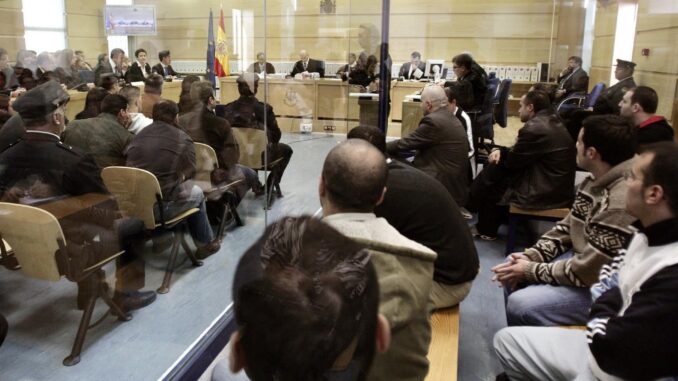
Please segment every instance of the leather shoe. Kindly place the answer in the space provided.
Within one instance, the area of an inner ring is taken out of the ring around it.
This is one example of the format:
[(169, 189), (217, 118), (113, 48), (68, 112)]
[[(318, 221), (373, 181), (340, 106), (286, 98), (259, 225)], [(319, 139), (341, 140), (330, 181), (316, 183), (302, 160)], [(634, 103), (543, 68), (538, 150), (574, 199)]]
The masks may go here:
[(215, 239), (209, 243), (198, 248), (195, 254), (196, 258), (199, 259), (204, 259), (217, 252), (220, 248), (220, 241), (219, 239)]
[(154, 302), (157, 296), (155, 291), (140, 291), (120, 292), (116, 291), (114, 295), (113, 300), (123, 311), (123, 312), (127, 312), (145, 307), (149, 305)]

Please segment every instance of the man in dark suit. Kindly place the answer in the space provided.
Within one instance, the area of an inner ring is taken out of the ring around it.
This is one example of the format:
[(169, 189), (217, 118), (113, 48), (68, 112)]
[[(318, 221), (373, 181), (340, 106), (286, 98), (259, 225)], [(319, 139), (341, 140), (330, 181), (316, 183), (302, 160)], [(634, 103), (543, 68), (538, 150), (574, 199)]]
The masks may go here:
[(147, 76), (151, 74), (151, 68), (147, 61), (147, 52), (143, 49), (137, 49), (135, 52), (136, 61), (132, 63), (128, 70), (125, 74), (125, 81), (128, 83), (135, 82), (144, 81)]
[[(459, 93), (458, 103), (461, 108), (467, 112), (481, 111), (487, 88), (487, 75), (484, 69), (468, 54), (463, 53), (453, 57), (453, 71), (457, 78), (456, 82), (446, 82), (444, 87), (453, 86), (457, 86)], [(474, 131), (474, 135), (478, 136), (477, 131)]]
[(448, 102), (443, 88), (439, 86), (428, 86), (422, 91), (421, 104), (424, 113), (424, 117), (420, 122), (418, 127), (408, 136), (399, 140), (388, 143), (387, 148), (388, 154), (397, 155), (399, 151), (417, 150), (413, 163), (414, 167), (419, 169), (435, 178), (445, 186), (458, 205), (465, 205), (468, 197), (468, 190), (467, 173), (469, 169), (468, 153), (469, 149), (467, 136), (460, 122), (447, 107)]
[[(421, 55), (418, 51), (411, 52), (411, 61), (406, 63), (402, 65), (400, 69), (399, 76), (405, 79), (412, 79), (414, 80), (422, 78), (424, 75), (425, 67), (425, 63), (421, 61)], [(417, 72), (418, 69), (421, 73)]]
[[(59, 137), (64, 125), (64, 105), (70, 98), (57, 82), (50, 81), (31, 90), (18, 99), (13, 106), (25, 123), (26, 131), (22, 139), (0, 153), (0, 202), (28, 203), (36, 199), (81, 195), (89, 193), (108, 193), (100, 176), (100, 171), (91, 157), (61, 142)], [(60, 220), (68, 246), (87, 254), (87, 264), (94, 264), (124, 247), (126, 251), (117, 263), (115, 301), (126, 311), (141, 308), (153, 302), (156, 296), (153, 291), (139, 292), (144, 283), (144, 270), (143, 261), (133, 250), (132, 239), (143, 231), (143, 225), (140, 220), (120, 218), (117, 208), (106, 203), (88, 208)], [(89, 295), (86, 287), (79, 287), (78, 305), (83, 309)]]
[(160, 62), (152, 68), (153, 73), (156, 73), (164, 77), (176, 77), (178, 74), (173, 69), (171, 65), (171, 55), (169, 50), (163, 50), (158, 53), (158, 55)]
[(308, 76), (312, 73), (318, 73), (320, 78), (324, 77), (325, 71), (325, 65), (324, 61), (315, 60), (310, 58), (308, 52), (305, 50), (301, 50), (299, 54), (300, 60), (296, 62), (290, 75), (294, 78), (297, 74), (301, 74), (304, 76)]
[(586, 92), (588, 87), (588, 74), (581, 68), (582, 62), (581, 57), (575, 56), (571, 56), (568, 60), (568, 65), (558, 76), (557, 83), (558, 81), (558, 86), (555, 92), (554, 99), (557, 101), (566, 97), (575, 92)]
[(275, 70), (274, 66), (270, 63), (266, 61), (265, 55), (262, 51), (257, 54), (257, 61), (250, 65), (247, 71), (254, 73), (261, 73), (265, 70), (267, 74), (274, 74)]
[(271, 185), (280, 181), (293, 153), (292, 149), (288, 144), (280, 143), (281, 135), (281, 131), (277, 123), (275, 115), (271, 106), (260, 102), (255, 96), (257, 92), (259, 80), (257, 76), (246, 73), (238, 77), (237, 81), (240, 98), (226, 105), (224, 115), (231, 125), (237, 127), (247, 127), (263, 130), (266, 125), (268, 143), (267, 147), (268, 151), (268, 160), (271, 162), (283, 158), (282, 162), (276, 166), (276, 168), (268, 178), (268, 182), (267, 186), (270, 190)]

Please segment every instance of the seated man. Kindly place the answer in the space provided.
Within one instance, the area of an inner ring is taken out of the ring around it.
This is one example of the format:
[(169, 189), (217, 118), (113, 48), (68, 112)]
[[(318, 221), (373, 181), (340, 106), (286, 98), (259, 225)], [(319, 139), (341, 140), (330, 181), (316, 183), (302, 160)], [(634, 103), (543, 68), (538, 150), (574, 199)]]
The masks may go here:
[(658, 97), (655, 90), (646, 86), (639, 86), (630, 89), (625, 93), (623, 99), (619, 102), (620, 115), (631, 119), (634, 125), (638, 128), (637, 133), (639, 148), (643, 145), (661, 141), (674, 141), (674, 130), (668, 123), (664, 117), (655, 114), (658, 104)]
[(250, 188), (257, 194), (263, 193), (263, 187), (259, 181), (257, 174), (254, 170), (238, 164), (239, 154), (237, 143), (234, 138), (228, 121), (214, 114), (216, 103), (212, 82), (206, 81), (200, 81), (192, 84), (190, 92), (193, 103), (202, 106), (179, 117), (178, 124), (191, 138), (195, 142), (203, 143), (212, 147), (217, 155), (219, 169), (212, 174), (216, 184), (223, 183), (228, 183), (239, 180), (246, 180), (235, 187), (238, 204)]
[(154, 105), (164, 99), (161, 97), (164, 81), (162, 76), (156, 74), (152, 74), (145, 78), (144, 85), (144, 93), (142, 97), (142, 105), (141, 109), (143, 114), (148, 118), (152, 118), (153, 110)]
[(267, 180), (267, 189), (272, 192), (271, 186), (281, 181), (284, 172), (292, 156), (293, 152), (292, 148), (288, 145), (280, 142), (281, 136), (281, 131), (277, 123), (275, 115), (271, 106), (261, 102), (255, 97), (258, 91), (259, 77), (246, 73), (238, 77), (237, 82), (240, 98), (230, 103), (225, 106), (224, 116), (233, 127), (242, 127), (255, 128), (263, 131), (266, 126), (268, 143), (267, 147), (268, 151), (268, 156), (269, 163), (279, 159), (283, 159), (276, 167)]
[(377, 356), (369, 376), (369, 380), (423, 381), (428, 371), (427, 354), (431, 336), (429, 317), (429, 304), (434, 262), (436, 258), (435, 252), (403, 236), (384, 219), (375, 217), (373, 210), (383, 199), (388, 171), (384, 156), (375, 148), (364, 140), (350, 139), (331, 149), (325, 160), (319, 186), (319, 195), (324, 215), (324, 221), (345, 235), (356, 240), (370, 250), (380, 286), (380, 312), (385, 315), (393, 334), (393, 342), (389, 351)]
[(477, 112), (482, 108), (486, 92), (487, 84), (487, 75), (483, 68), (473, 60), (470, 54), (463, 53), (453, 57), (453, 70), (457, 78), (456, 82), (446, 82), (444, 87), (453, 86), (459, 87), (459, 95), (458, 103), (461, 108), (468, 112)]
[(419, 169), (441, 182), (451, 195), (458, 205), (465, 205), (468, 197), (468, 186), (467, 175), (469, 163), (468, 158), (469, 145), (466, 134), (460, 122), (448, 108), (448, 102), (444, 90), (439, 86), (434, 85), (425, 87), (421, 95), (421, 105), (424, 115), (417, 128), (409, 136), (387, 144), (387, 152), (392, 155), (397, 155), (399, 151), (417, 150), (413, 163), (414, 167)]
[[(198, 249), (195, 256), (202, 259), (218, 251), (220, 247), (220, 237), (215, 238), (206, 213), (205, 199), (201, 188), (190, 181), (196, 171), (196, 160), (193, 142), (190, 138), (177, 124), (178, 106), (174, 101), (163, 100), (155, 105), (153, 109), (153, 115), (154, 123), (145, 128), (137, 134), (127, 148), (127, 166), (144, 169), (154, 174), (158, 180), (161, 188), (164, 204), (163, 214), (167, 220), (191, 208), (200, 208), (199, 212), (192, 215), (188, 218), (189, 229)], [(156, 204), (156, 219), (160, 218), (160, 210)]]
[[(479, 262), (477, 252), (470, 232), (457, 204), (439, 182), (417, 169), (398, 161), (387, 158), (388, 176), (386, 186), (387, 191), (382, 202), (374, 210), (375, 216), (384, 218), (404, 236), (429, 248), (436, 252), (437, 258), (434, 264), (433, 282), (431, 292), (431, 305), (433, 309), (455, 306), (465, 299), (470, 291), (472, 283), (479, 270)], [(367, 140), (384, 154), (386, 145), (384, 133), (376, 127), (368, 126), (352, 128), (347, 137)]]
[(302, 74), (302, 77), (306, 77), (311, 75), (313, 73), (317, 73), (320, 78), (324, 77), (325, 71), (325, 66), (323, 61), (316, 60), (309, 58), (309, 53), (305, 50), (301, 50), (299, 53), (300, 60), (295, 63), (292, 71), (289, 76), (294, 77), (298, 74)]
[(678, 175), (678, 146), (671, 141), (649, 145), (634, 161), (632, 170), (627, 173), (626, 211), (639, 219), (638, 229), (627, 250), (622, 250), (613, 263), (603, 266), (598, 282), (590, 289), (594, 300), (589, 317), (586, 331), (560, 328), (518, 327), (505, 328), (495, 335), (494, 348), (510, 380), (531, 380), (562, 379), (583, 381), (606, 380), (669, 380), (678, 376), (678, 365), (675, 346), (678, 341), (678, 247), (678, 184), (675, 180)]
[(119, 166), (124, 165), (126, 161), (124, 151), (132, 139), (133, 135), (127, 129), (130, 123), (130, 117), (127, 110), (128, 106), (127, 99), (117, 94), (109, 94), (103, 100), (101, 106), (101, 112), (98, 117), (72, 121), (63, 133), (62, 138), (64, 143), (74, 146), (93, 157), (100, 168), (104, 168), (108, 166)]
[(403, 64), (400, 69), (398, 76), (404, 79), (413, 79), (413, 80), (422, 78), (424, 75), (425, 67), (425, 63), (421, 61), (421, 55), (418, 51), (411, 52), (411, 61)]
[(247, 71), (247, 72), (259, 74), (262, 73), (271, 74), (275, 74), (275, 70), (274, 66), (270, 63), (266, 61), (265, 53), (259, 52), (256, 57), (257, 61), (251, 64)]
[(163, 77), (176, 77), (179, 73), (175, 72), (171, 65), (171, 54), (169, 50), (163, 50), (158, 53), (159, 63), (152, 67), (152, 72), (159, 75)]
[[(108, 194), (100, 175), (100, 170), (91, 157), (61, 142), (58, 138), (64, 127), (64, 105), (69, 101), (69, 96), (56, 81), (50, 81), (27, 92), (12, 105), (25, 123), (26, 131), (22, 139), (0, 153), (0, 201), (27, 204), (43, 199), (64, 196), (75, 196), (91, 193)], [(140, 220), (122, 218), (114, 203), (104, 202), (68, 216), (59, 221), (69, 247), (87, 254), (87, 264), (92, 265), (125, 248), (125, 253), (118, 259), (114, 300), (125, 311), (141, 308), (153, 302), (156, 296), (154, 291), (140, 292), (144, 285), (144, 264), (133, 243), (144, 228)], [(79, 283), (78, 306), (84, 309), (90, 296), (91, 289), (85, 286), (88, 282)]]
[(348, 53), (347, 58), (347, 63), (343, 65), (338, 69), (336, 73), (336, 77), (341, 79), (346, 80), (348, 79), (348, 75), (356, 66), (357, 62), (357, 58), (356, 54), (351, 52), (352, 53)]
[(124, 87), (119, 91), (119, 95), (123, 96), (128, 102), (127, 112), (130, 119), (130, 123), (127, 129), (131, 134), (136, 134), (153, 122), (153, 120), (147, 117), (142, 113), (140, 112), (141, 108), (141, 95), (139, 87), (129, 85)]
[(558, 118), (550, 112), (551, 106), (548, 94), (540, 91), (532, 91), (521, 97), (519, 113), (521, 121), (526, 124), (519, 130), (514, 146), (510, 148), (495, 148), (488, 157), (488, 164), (473, 182), (468, 210), (478, 212), (477, 234), (481, 239), (490, 240), (496, 239), (498, 228), (508, 216), (509, 204), (528, 209), (538, 210), (567, 207), (572, 204), (576, 166), (576, 151), (574, 143)]
[(624, 199), (627, 186), (623, 177), (630, 168), (635, 149), (635, 135), (633, 127), (623, 118), (611, 115), (586, 118), (577, 142), (577, 164), (592, 174), (579, 186), (571, 212), (552, 229), (543, 235), (535, 245), (521, 253), (512, 254), (507, 262), (494, 267), (495, 279), (503, 283), (509, 293), (506, 306), (508, 325), (580, 325), (585, 323), (591, 302), (589, 288), (595, 281), (602, 265), (610, 263), (620, 250), (626, 247), (632, 235), (629, 226), (635, 219), (624, 210)]
[(634, 62), (617, 59), (617, 64), (614, 72), (615, 78), (618, 82), (611, 86), (604, 89), (600, 94), (592, 108), (584, 110), (580, 109), (575, 109), (571, 111), (567, 111), (561, 115), (571, 136), (576, 137), (584, 119), (592, 115), (614, 114), (618, 115), (620, 111), (619, 105), (622, 100), (625, 93), (630, 89), (637, 86), (633, 78), (634, 69), (636, 65)]
[[(282, 381), (342, 380), (353, 381), (365, 380), (376, 352), (384, 352), (389, 344), (390, 334), (387, 320), (378, 312), (379, 300), (379, 287), (369, 251), (320, 221), (307, 217), (286, 217), (268, 227), (264, 235), (242, 257), (235, 274), (233, 290), (234, 312), (239, 329), (231, 336), (230, 368), (234, 373), (244, 369), (251, 381), (276, 379)], [(215, 369), (212, 381), (227, 379), (227, 375), (220, 364)]]
[(586, 92), (588, 88), (588, 74), (582, 68), (582, 61), (581, 57), (575, 56), (571, 56), (568, 60), (567, 67), (559, 74), (557, 80), (558, 84), (554, 94), (554, 100), (558, 101), (563, 99), (569, 95), (576, 92)]

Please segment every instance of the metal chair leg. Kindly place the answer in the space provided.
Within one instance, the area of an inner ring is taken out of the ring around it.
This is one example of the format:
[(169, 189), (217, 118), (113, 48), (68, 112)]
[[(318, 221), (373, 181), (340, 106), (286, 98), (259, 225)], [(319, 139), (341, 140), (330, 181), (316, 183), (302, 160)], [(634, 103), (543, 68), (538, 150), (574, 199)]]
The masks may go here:
[(191, 250), (185, 238), (185, 228), (182, 228), (180, 232), (181, 236), (181, 245), (186, 255), (188, 256), (192, 263), (194, 267), (199, 267), (203, 265), (203, 261), (197, 259), (194, 252)]
[(63, 360), (63, 365), (68, 366), (72, 366), (78, 364), (80, 361), (80, 355), (92, 315), (97, 297), (95, 293), (89, 299), (80, 322), (76, 337), (73, 345), (71, 354)]
[(108, 292), (108, 288), (105, 282), (104, 277), (103, 270), (100, 270), (102, 274), (96, 276), (101, 276), (101, 281), (98, 295), (109, 307), (112, 313), (117, 316), (119, 321), (128, 321), (132, 319), (132, 315), (123, 311), (118, 304), (114, 302)]
[(160, 294), (165, 294), (169, 292), (170, 285), (173, 272), (182, 238), (180, 232), (174, 231), (174, 241), (172, 247), (170, 258), (168, 262), (166, 270), (162, 284), (156, 291)]

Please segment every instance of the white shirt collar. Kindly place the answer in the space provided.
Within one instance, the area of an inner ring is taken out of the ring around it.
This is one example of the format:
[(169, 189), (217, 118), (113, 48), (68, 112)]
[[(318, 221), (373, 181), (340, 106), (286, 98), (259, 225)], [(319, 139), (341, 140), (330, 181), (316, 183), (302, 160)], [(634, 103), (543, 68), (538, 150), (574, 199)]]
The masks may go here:
[(31, 133), (44, 134), (49, 135), (55, 137), (59, 140), (60, 140), (60, 136), (50, 132), (35, 130), (26, 130), (27, 133)]

